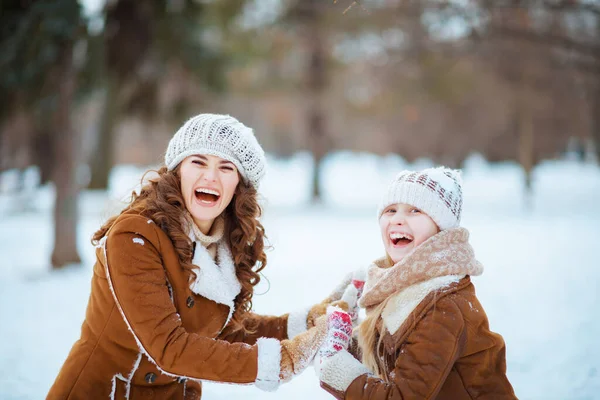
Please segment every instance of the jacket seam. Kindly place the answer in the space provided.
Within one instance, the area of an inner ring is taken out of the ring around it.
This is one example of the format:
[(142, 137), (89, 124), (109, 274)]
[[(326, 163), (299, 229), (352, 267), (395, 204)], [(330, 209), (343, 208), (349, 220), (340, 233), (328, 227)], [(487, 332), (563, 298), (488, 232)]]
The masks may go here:
[[(444, 370), (444, 375), (446, 379), (440, 379), (437, 383), (433, 390), (428, 394), (427, 399), (431, 399), (433, 393), (438, 393), (442, 386), (445, 382), (449, 374), (456, 361), (455, 359), (454, 361), (448, 362)], [(464, 333), (465, 323), (463, 319), (463, 325), (459, 334), (455, 337), (454, 347), (453, 351), (451, 355), (451, 359), (454, 359), (458, 353), (458, 349), (460, 345), (460, 338)], [(449, 299), (456, 308), (460, 309), (453, 299)]]
[(466, 385), (465, 384), (462, 374), (460, 373), (458, 369), (456, 369), (456, 372), (464, 389), (466, 394), (468, 395), (471, 400), (475, 399), (474, 398), (469, 391)]
[(89, 356), (79, 373), (67, 396), (68, 400), (73, 391), (80, 379), (82, 374), (97, 348), (100, 342), (100, 340), (106, 329), (113, 314), (116, 304), (113, 304), (113, 306), (108, 317), (107, 318), (104, 326), (101, 332), (98, 336), (96, 343)]

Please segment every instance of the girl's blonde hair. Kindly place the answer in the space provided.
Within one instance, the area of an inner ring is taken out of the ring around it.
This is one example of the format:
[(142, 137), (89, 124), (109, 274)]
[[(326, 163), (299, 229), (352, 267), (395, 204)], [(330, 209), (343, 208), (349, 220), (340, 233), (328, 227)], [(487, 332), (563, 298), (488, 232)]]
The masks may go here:
[(377, 325), (387, 304), (390, 297), (389, 297), (368, 312), (366, 319), (358, 326), (358, 341), (362, 354), (362, 362), (378, 376), (388, 382), (388, 369), (386, 365), (385, 358), (382, 348), (382, 341), (383, 335), (380, 335), (378, 330)]

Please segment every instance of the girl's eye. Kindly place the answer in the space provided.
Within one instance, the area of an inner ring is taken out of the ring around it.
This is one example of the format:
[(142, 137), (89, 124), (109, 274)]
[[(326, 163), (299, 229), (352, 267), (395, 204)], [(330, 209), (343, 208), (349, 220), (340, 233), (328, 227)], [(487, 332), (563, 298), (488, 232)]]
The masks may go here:
[(414, 207), (411, 211), (411, 213), (421, 213), (421, 211), (419, 209), (415, 208)]
[(392, 208), (388, 209), (384, 212), (387, 214), (395, 213), (396, 210)]

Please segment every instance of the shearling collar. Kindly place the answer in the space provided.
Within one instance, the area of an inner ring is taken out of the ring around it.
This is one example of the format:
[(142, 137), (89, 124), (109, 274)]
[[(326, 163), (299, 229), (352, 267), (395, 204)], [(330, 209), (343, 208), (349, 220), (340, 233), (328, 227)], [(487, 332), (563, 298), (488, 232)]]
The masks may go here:
[[(237, 277), (235, 266), (231, 252), (225, 240), (220, 240), (210, 246), (217, 246), (216, 261), (205, 246), (207, 246), (206, 240), (202, 241), (202, 237), (207, 238), (214, 238), (215, 234), (208, 236), (204, 235), (198, 238), (195, 227), (193, 223), (188, 226), (188, 235), (193, 242), (196, 243), (192, 262), (194, 266), (193, 271), (196, 275), (195, 279), (190, 282), (190, 288), (193, 292), (217, 303), (223, 304), (229, 307), (229, 315), (226, 324), (228, 323), (234, 311), (234, 300), (241, 290), (241, 285)], [(216, 226), (220, 232), (219, 240), (223, 236), (222, 227)], [(216, 223), (224, 224), (223, 218), (217, 218)]]

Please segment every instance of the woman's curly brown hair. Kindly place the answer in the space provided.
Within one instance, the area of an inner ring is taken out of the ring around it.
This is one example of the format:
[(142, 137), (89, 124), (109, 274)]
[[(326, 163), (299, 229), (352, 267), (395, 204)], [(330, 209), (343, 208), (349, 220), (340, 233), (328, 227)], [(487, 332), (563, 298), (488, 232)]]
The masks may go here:
[[(243, 323), (245, 314), (251, 310), (254, 288), (260, 281), (259, 272), (266, 267), (266, 256), (264, 250), (265, 231), (259, 220), (262, 210), (258, 202), (256, 189), (246, 185), (240, 180), (231, 202), (225, 210), (225, 237), (231, 250), (236, 270), (236, 274), (242, 289), (234, 301), (235, 310), (231, 320), (223, 334), (227, 335), (241, 330), (245, 333), (254, 333), (254, 326)], [(179, 167), (172, 170), (162, 167), (157, 171), (158, 177), (150, 179), (142, 188), (138, 195), (134, 190), (130, 203), (119, 215), (111, 217), (92, 237), (92, 242), (95, 246), (105, 236), (121, 213), (136, 213), (153, 220), (170, 238), (177, 252), (182, 268), (189, 272), (191, 280), (195, 278), (191, 261), (193, 256), (193, 243), (182, 227), (182, 215), (186, 210), (181, 190)]]

